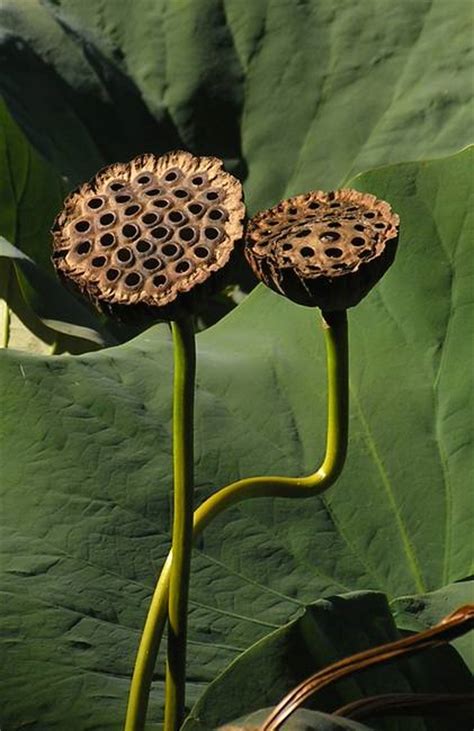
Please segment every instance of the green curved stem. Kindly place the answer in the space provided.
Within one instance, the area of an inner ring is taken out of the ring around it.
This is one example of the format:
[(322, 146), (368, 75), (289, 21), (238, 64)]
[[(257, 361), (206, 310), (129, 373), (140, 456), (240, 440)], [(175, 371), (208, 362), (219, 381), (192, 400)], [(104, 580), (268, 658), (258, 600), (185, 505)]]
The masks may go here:
[(195, 339), (192, 318), (172, 322), (174, 365), (173, 404), (173, 491), (174, 501), (172, 539), (172, 557), (169, 574), (168, 620), (168, 646), (165, 693), (165, 731), (178, 731), (184, 716), (185, 707), (186, 647), (188, 600), (193, 532), (193, 493), (194, 489), (193, 424), (195, 369)]
[[(348, 344), (346, 311), (334, 313), (323, 313), (323, 325), (326, 344), (328, 397), (327, 414), (326, 450), (322, 464), (315, 472), (305, 477), (292, 478), (275, 476), (246, 478), (230, 484), (210, 496), (194, 513), (193, 539), (197, 537), (215, 517), (228, 507), (248, 498), (276, 496), (281, 497), (309, 497), (322, 493), (333, 484), (341, 473), (346, 457), (348, 434)], [(143, 731), (152, 677), (167, 617), (168, 597), (172, 552), (170, 552), (163, 567), (149, 608), (137, 655), (131, 686), (125, 726), (125, 731)]]

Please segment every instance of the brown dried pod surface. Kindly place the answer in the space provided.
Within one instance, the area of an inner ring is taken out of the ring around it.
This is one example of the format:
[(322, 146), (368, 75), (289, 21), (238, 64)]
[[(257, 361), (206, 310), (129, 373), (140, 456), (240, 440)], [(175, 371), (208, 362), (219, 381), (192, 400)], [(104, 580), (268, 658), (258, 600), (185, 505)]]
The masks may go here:
[(141, 305), (150, 308), (168, 308), (223, 267), (228, 261), (236, 244), (242, 237), (245, 211), (241, 183), (222, 168), (222, 161), (214, 157), (196, 157), (185, 151), (175, 151), (160, 157), (145, 153), (128, 163), (117, 163), (103, 169), (89, 182), (81, 186), (66, 199), (63, 210), (56, 220), (53, 229), (53, 261), (59, 273), (71, 281), (97, 304), (112, 306)]
[(247, 231), (245, 254), (258, 278), (275, 291), (302, 305), (317, 306), (326, 311), (342, 310), (356, 305), (383, 275), (393, 261), (398, 241), (399, 216), (393, 213), (389, 204), (373, 195), (349, 189), (327, 192), (315, 191), (291, 198), (266, 211), (259, 213), (250, 220)]

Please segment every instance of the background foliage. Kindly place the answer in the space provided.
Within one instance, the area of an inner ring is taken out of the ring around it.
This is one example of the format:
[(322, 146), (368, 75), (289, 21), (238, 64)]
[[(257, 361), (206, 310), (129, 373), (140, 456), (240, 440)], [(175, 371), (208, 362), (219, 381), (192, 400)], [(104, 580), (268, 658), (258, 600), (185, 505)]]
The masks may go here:
[[(160, 324), (128, 342), (131, 332), (116, 332), (49, 279), (48, 229), (65, 190), (93, 174), (101, 165), (147, 150), (159, 153), (179, 145), (199, 154), (225, 155), (228, 167), (243, 178), (250, 213), (289, 194), (347, 183), (387, 199), (402, 218), (402, 238), (396, 263), (375, 292), (351, 314), (351, 435), (347, 471), (325, 497), (308, 501), (262, 500), (245, 503), (220, 517), (200, 541), (195, 552), (192, 589), (189, 701), (197, 700), (209, 682), (251, 645), (288, 622), (315, 600), (358, 590), (384, 592), (402, 629), (430, 625), (466, 597), (471, 568), (472, 503), (467, 496), (472, 450), (472, 388), (466, 366), (473, 354), (467, 332), (472, 331), (472, 149), (448, 156), (470, 141), (472, 87), (468, 59), (472, 4), (456, 0), (456, 14), (444, 1), (358, 2), (336, 0), (245, 2), (62, 1), (4, 0), (0, 10), (0, 86), (7, 104), (1, 108), (0, 185), (0, 285), (3, 298), (42, 342), (73, 352), (101, 349), (81, 356), (53, 357), (9, 350), (0, 359), (2, 394), (2, 521), (3, 665), (4, 729), (120, 729), (133, 658), (157, 571), (168, 549), (170, 505), (170, 408), (171, 350), (167, 327)], [(257, 473), (301, 474), (313, 468), (322, 454), (325, 413), (324, 353), (316, 315), (259, 288), (220, 323), (200, 334), (196, 429), (197, 502), (227, 481)], [(210, 724), (225, 722), (279, 699), (240, 697), (244, 707), (228, 709), (216, 700), (227, 682), (225, 673), (199, 702), (214, 710)], [(378, 642), (380, 622), (395, 632), (386, 606), (370, 594), (362, 596), (374, 621), (350, 649)], [(318, 652), (313, 663), (324, 665), (349, 648), (325, 645), (315, 624)], [(163, 672), (159, 664), (153, 688), (151, 723), (160, 719)], [(402, 668), (389, 680), (420, 689), (419, 681)], [(466, 669), (455, 655), (451, 681), (461, 687)], [(250, 280), (235, 271), (235, 280), (248, 289)], [(457, 647), (469, 661), (466, 643)], [(415, 721), (412, 728), (435, 728)], [(344, 691), (356, 698), (359, 688)]]

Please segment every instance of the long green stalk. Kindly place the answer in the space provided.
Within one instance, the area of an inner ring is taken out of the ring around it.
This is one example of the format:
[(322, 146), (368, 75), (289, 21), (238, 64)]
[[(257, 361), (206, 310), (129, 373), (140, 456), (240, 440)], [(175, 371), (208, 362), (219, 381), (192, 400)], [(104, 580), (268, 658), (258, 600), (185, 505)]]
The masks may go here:
[[(226, 508), (248, 498), (273, 496), (286, 497), (310, 497), (321, 493), (331, 486), (340, 474), (346, 457), (348, 433), (348, 340), (346, 311), (335, 313), (323, 313), (323, 325), (326, 345), (328, 398), (327, 412), (326, 450), (322, 464), (315, 472), (305, 477), (291, 478), (275, 476), (246, 478), (232, 483), (210, 496), (194, 513), (193, 539), (197, 537), (212, 520)], [(132, 679), (125, 725), (125, 731), (143, 731), (152, 677), (167, 617), (168, 597), (172, 556), (171, 551), (162, 569), (149, 609), (139, 647)]]
[(195, 369), (195, 339), (192, 318), (172, 322), (174, 364), (173, 409), (173, 499), (172, 556), (169, 577), (168, 620), (168, 645), (165, 693), (165, 731), (178, 731), (184, 716), (185, 705), (186, 647), (189, 584), (193, 535), (193, 493), (194, 489), (193, 428)]

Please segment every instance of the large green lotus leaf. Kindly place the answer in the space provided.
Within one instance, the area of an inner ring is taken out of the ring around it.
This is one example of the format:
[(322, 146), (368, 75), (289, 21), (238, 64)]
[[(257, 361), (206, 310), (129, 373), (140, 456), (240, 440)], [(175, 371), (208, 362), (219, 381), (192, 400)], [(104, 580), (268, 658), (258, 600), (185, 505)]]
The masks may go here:
[(8, 103), (36, 146), (74, 181), (85, 179), (102, 164), (146, 151), (160, 152), (178, 146), (226, 158), (245, 180), (251, 210), (274, 203), (284, 194), (319, 186), (332, 187), (361, 171), (377, 165), (451, 153), (472, 141), (471, 0), (456, 0), (455, 6), (442, 0), (379, 0), (375, 3), (326, 0), (296, 3), (291, 0), (199, 0), (118, 2), (114, 0), (3, 0), (0, 13), (2, 31), (0, 85)]
[[(386, 167), (355, 179), (354, 186), (383, 195), (401, 215), (402, 235), (395, 264), (368, 298), (350, 314), (351, 410), (349, 454), (344, 475), (325, 497), (305, 500), (261, 499), (239, 505), (217, 519), (200, 540), (194, 555), (190, 616), (189, 703), (240, 653), (318, 598), (352, 590), (377, 589), (391, 598), (432, 591), (471, 574), (472, 501), (467, 497), (470, 474), (472, 400), (469, 333), (472, 329), (471, 187), (472, 149), (446, 159)], [(168, 328), (161, 324), (123, 346), (81, 356), (49, 358), (5, 352), (0, 361), (3, 444), (2, 486), (3, 616), (3, 726), (14, 731), (26, 723), (37, 731), (69, 728), (88, 731), (121, 727), (131, 667), (156, 576), (169, 546), (171, 464), (170, 397), (172, 354)], [(323, 338), (317, 312), (300, 307), (261, 287), (219, 324), (199, 335), (196, 418), (196, 502), (233, 479), (258, 473), (298, 475), (314, 469), (323, 454), (326, 398)], [(159, 663), (153, 685), (150, 722), (160, 720), (163, 673)]]
[[(400, 639), (384, 595), (372, 592), (359, 592), (321, 600), (307, 607), (301, 616), (257, 642), (243, 654), (211, 684), (193, 709), (184, 726), (183, 731), (209, 731), (222, 724), (266, 706), (273, 707), (291, 690), (314, 673), (343, 658), (364, 650)], [(469, 692), (471, 688), (471, 674), (457, 653), (449, 646), (417, 656), (415, 660), (395, 662), (352, 675), (343, 681), (334, 683), (314, 695), (311, 707), (328, 713), (359, 699), (387, 693), (422, 693), (426, 692), (455, 693)], [(422, 720), (404, 718), (382, 727), (394, 731), (419, 731), (428, 728)], [(430, 731), (471, 731), (471, 724), (458, 718), (451, 721), (444, 719), (438, 724), (429, 724)], [(380, 721), (374, 727), (380, 728)]]
[[(433, 592), (419, 595), (400, 597), (392, 601), (391, 607), (398, 626), (411, 631), (421, 631), (440, 621), (445, 616), (454, 611), (461, 606), (474, 603), (474, 581), (466, 580), (447, 585)], [(454, 645), (472, 671), (474, 671), (474, 645), (472, 636), (465, 635), (454, 641)]]

